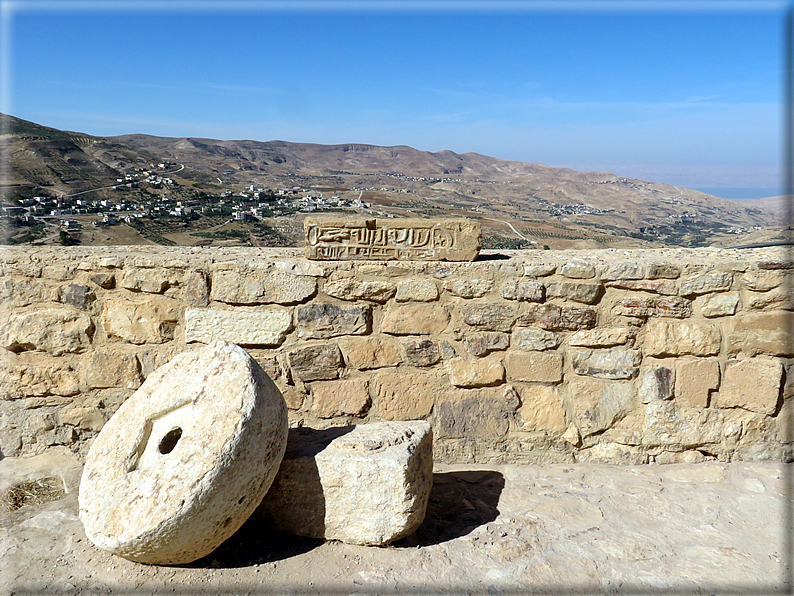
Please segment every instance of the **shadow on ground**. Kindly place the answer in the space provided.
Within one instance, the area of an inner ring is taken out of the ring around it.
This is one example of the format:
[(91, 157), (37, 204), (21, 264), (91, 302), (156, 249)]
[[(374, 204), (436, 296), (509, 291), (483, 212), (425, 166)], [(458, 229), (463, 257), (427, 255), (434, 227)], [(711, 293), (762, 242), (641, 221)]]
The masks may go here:
[(439, 473), (433, 474), (433, 486), (424, 522), (415, 533), (394, 543), (394, 547), (410, 547), (435, 545), (466, 535), (476, 528), (495, 520), (499, 514), (497, 506), (505, 483), (503, 475), (497, 471), (466, 471)]

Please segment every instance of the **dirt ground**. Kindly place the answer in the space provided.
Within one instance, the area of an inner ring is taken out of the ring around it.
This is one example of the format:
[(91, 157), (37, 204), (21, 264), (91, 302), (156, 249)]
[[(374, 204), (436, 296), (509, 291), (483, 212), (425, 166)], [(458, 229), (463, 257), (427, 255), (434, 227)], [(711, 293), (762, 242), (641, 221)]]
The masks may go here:
[(0, 490), (4, 500), (0, 536), (0, 582), (3, 594), (359, 594), (724, 594), (788, 594), (791, 548), (789, 480), (792, 468), (776, 463), (715, 463), (630, 467), (584, 464), (540, 466), (437, 466), (426, 520), (416, 533), (386, 548), (364, 547), (302, 538), (277, 532), (252, 519), (211, 555), (185, 566), (151, 566), (134, 563), (98, 550), (87, 539), (78, 518), (77, 493), (82, 466), (68, 451), (53, 451), (31, 458), (6, 458), (0, 462)]

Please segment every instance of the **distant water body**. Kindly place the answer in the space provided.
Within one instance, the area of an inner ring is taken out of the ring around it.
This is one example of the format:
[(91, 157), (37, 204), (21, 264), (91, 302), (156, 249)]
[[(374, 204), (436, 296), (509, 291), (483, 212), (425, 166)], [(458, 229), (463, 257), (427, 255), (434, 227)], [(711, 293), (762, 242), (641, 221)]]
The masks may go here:
[(774, 196), (779, 196), (785, 194), (783, 189), (778, 187), (755, 187), (751, 188), (731, 187), (698, 187), (693, 189), (722, 198), (729, 199), (755, 199)]

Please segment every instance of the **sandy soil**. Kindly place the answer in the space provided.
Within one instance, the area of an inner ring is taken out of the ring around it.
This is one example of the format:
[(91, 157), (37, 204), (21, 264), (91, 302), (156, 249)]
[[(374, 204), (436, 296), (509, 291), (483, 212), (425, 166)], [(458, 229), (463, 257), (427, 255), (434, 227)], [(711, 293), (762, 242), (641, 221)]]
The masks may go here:
[(53, 477), (39, 499), (16, 499), (13, 512), (4, 506), (0, 544), (2, 593), (13, 594), (367, 594), (527, 594), (787, 594), (790, 548), (785, 527), (787, 498), (786, 486), (791, 470), (777, 463), (688, 464), (634, 467), (595, 465), (437, 467), (426, 521), (415, 534), (387, 548), (363, 547), (302, 538), (281, 533), (252, 520), (208, 557), (186, 566), (148, 566), (131, 562), (96, 549), (86, 538), (77, 516), (77, 491), (82, 466), (70, 453), (53, 451), (33, 458), (10, 458), (0, 461), (0, 489), (6, 504), (13, 489)]

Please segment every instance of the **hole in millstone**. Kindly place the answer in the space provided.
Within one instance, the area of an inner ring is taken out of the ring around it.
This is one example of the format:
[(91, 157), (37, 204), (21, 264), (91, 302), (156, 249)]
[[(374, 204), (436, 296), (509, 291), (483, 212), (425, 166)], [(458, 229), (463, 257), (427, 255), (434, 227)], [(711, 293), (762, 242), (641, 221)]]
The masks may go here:
[(245, 496), (241, 497), (238, 501), (238, 504), (242, 504), (244, 502), (245, 498)]
[(182, 429), (177, 427), (178, 428), (173, 429), (164, 435), (160, 442), (158, 447), (161, 454), (168, 454), (174, 449), (182, 434)]

